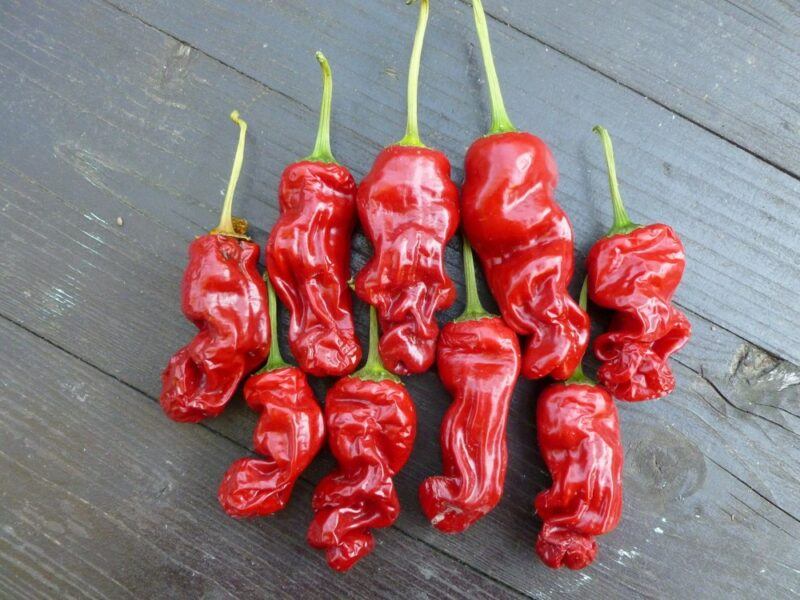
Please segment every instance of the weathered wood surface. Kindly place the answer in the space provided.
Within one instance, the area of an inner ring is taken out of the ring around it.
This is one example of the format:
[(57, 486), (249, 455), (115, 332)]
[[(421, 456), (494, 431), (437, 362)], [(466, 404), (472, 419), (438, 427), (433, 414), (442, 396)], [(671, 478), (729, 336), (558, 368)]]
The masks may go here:
[(790, 0), (619, 0), (612, 2), (576, 0), (495, 0), (487, 3), (490, 12), (500, 20), (651, 99), (784, 170), (800, 175), (800, 103), (797, 95), (800, 48), (800, 3)]
[[(157, 2), (125, 4), (123, 12), (102, 1), (6, 2), (0, 9), (0, 133), (0, 309), (2, 328), (3, 475), (15, 483), (4, 487), (0, 593), (14, 596), (29, 588), (38, 596), (251, 595), (387, 596), (406, 587), (405, 595), (526, 595), (790, 597), (800, 589), (800, 444), (800, 367), (764, 352), (762, 346), (796, 360), (798, 317), (791, 296), (797, 284), (797, 181), (644, 100), (516, 32), (491, 27), (515, 120), (552, 140), (564, 175), (559, 197), (574, 218), (581, 251), (606, 227), (606, 190), (599, 147), (587, 130), (596, 118), (615, 133), (628, 203), (640, 220), (668, 219), (684, 234), (692, 262), (679, 302), (690, 309), (696, 337), (675, 363), (680, 387), (667, 401), (621, 408), (626, 448), (626, 511), (619, 529), (602, 540), (599, 562), (583, 573), (553, 573), (539, 565), (532, 551), (537, 527), (529, 503), (549, 481), (536, 452), (532, 414), (535, 385), (519, 384), (509, 430), (511, 457), (506, 496), (498, 509), (464, 536), (444, 537), (427, 525), (416, 506), (418, 482), (439, 468), (437, 429), (448, 401), (433, 374), (407, 380), (421, 414), (417, 448), (397, 483), (406, 510), (372, 557), (343, 579), (328, 573), (322, 557), (304, 547), (310, 488), (332, 464), (326, 455), (307, 474), (292, 505), (275, 520), (232, 523), (215, 507), (214, 488), (225, 466), (248, 447), (254, 417), (239, 404), (206, 426), (177, 426), (157, 414), (158, 375), (169, 354), (193, 333), (180, 315), (177, 299), (186, 243), (215, 220), (235, 141), (228, 110), (238, 106), (251, 123), (244, 174), (237, 197), (238, 212), (251, 219), (259, 242), (275, 218), (275, 189), (282, 165), (309, 151), (319, 85), (311, 51), (322, 46), (334, 63), (336, 82), (334, 140), (336, 154), (362, 176), (376, 150), (402, 131), (403, 73), (414, 16), (401, 3), (370, 6), (354, 3), (279, 3), (175, 5), (170, 13)], [(423, 66), (423, 136), (460, 162), (465, 146), (486, 121), (476, 57), (463, 62), (473, 40), (466, 7), (453, 0), (453, 19), (435, 11)], [(759, 304), (759, 294), (772, 294), (774, 307), (745, 311), (744, 303)], [(778, 221), (776, 248), (767, 249), (767, 224)], [(369, 250), (359, 236), (353, 266), (362, 265)], [(456, 247), (449, 256), (451, 276), (462, 281)], [(761, 280), (744, 281), (757, 268), (766, 273)], [(724, 227), (718, 241), (710, 226)]]

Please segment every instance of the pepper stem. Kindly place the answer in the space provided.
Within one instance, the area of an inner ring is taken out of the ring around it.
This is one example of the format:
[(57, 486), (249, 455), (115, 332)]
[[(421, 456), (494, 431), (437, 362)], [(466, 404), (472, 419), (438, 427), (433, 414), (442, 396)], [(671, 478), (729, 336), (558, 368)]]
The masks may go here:
[[(580, 384), (594, 386), (597, 384), (593, 380), (586, 376), (583, 370), (582, 362), (579, 362), (572, 374), (565, 382), (565, 384)], [(579, 297), (579, 306), (585, 313), (588, 305), (588, 278), (584, 278)]]
[(234, 110), (230, 115), (231, 120), (240, 127), (240, 131), (239, 138), (231, 173), (226, 192), (220, 219), (219, 223), (216, 228), (211, 230), (211, 234), (220, 234), (234, 237), (247, 238), (246, 234), (246, 222), (232, 217), (232, 210), (234, 194), (242, 167), (247, 125), (246, 121), (241, 119), (238, 111)]
[(463, 263), (466, 287), (466, 305), (465, 309), (460, 316), (455, 319), (456, 322), (476, 320), (493, 316), (485, 310), (480, 300), (477, 289), (476, 274), (475, 265), (471, 245), (464, 234), (462, 237), (462, 247)]
[(491, 103), (492, 121), (489, 135), (517, 131), (507, 114), (502, 95), (493, 57), (486, 18), (481, 0), (472, 0), (474, 18), (485, 67)]
[(609, 133), (604, 127), (597, 125), (592, 129), (601, 139), (604, 149), (607, 166), (609, 184), (611, 195), (614, 218), (614, 222), (612, 227), (607, 234), (608, 236), (627, 233), (639, 227), (640, 226), (632, 222), (624, 206), (619, 190), (615, 164), (615, 160), (612, 142)]
[(315, 55), (321, 67), (323, 89), (321, 102), (317, 135), (315, 145), (312, 153), (303, 159), (306, 161), (326, 163), (337, 163), (332, 153), (330, 142), (330, 129), (331, 109), (333, 86), (332, 73), (331, 68), (325, 56), (321, 51), (317, 51)]
[(370, 305), (369, 347), (366, 362), (364, 366), (351, 376), (359, 379), (376, 381), (389, 380), (400, 382), (400, 378), (395, 375), (386, 369), (381, 359), (378, 347), (379, 345), (379, 328), (377, 316), (377, 312), (374, 306)]
[[(426, 147), (420, 139), (418, 123), (418, 94), (419, 74), (423, 44), (429, 15), (429, 0), (420, 0), (420, 7), (419, 18), (415, 35), (409, 66), (407, 88), (407, 122), (405, 135), (396, 145), (407, 146)], [(406, 4), (411, 5), (415, 0), (406, 0)]]
[(265, 372), (289, 366), (282, 357), (279, 344), (279, 322), (277, 316), (277, 300), (275, 292), (267, 273), (265, 272), (263, 277), (266, 285), (268, 297), (268, 308), (271, 336), (270, 349), (266, 364), (259, 372)]

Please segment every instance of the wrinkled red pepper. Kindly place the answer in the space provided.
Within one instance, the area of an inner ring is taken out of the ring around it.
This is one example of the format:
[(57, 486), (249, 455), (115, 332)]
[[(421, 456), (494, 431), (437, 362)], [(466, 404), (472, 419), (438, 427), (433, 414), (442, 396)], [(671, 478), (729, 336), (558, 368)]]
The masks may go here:
[(335, 161), (330, 148), (330, 112), (332, 92), (332, 77), (329, 65), (322, 52), (317, 52), (323, 75), (323, 94), (317, 138), (313, 153), (301, 161), (291, 164), (284, 170), (279, 187), (280, 216), (272, 231), (266, 250), (266, 259), (269, 273), (278, 295), (290, 312), (289, 341), (290, 348), (300, 367), (306, 372), (316, 376), (341, 376), (352, 372), (361, 360), (361, 351), (354, 329), (351, 295), (347, 283), (350, 277), (350, 240), (355, 222), (356, 184), (349, 170)]
[(354, 290), (361, 299), (377, 308), (383, 333), (379, 351), (389, 371), (403, 375), (423, 372), (430, 368), (435, 358), (436, 342), (439, 331), (434, 312), (452, 305), (456, 296), (455, 286), (446, 273), (444, 263), (445, 246), (458, 227), (458, 191), (450, 176), (450, 163), (442, 152), (425, 147), (419, 136), (417, 121), (417, 89), (420, 61), (429, 8), (427, 0), (421, 0), (420, 16), (409, 69), (408, 92), (408, 118), (406, 134), (399, 142), (386, 148), (378, 155), (372, 168), (359, 187), (357, 198), (358, 213), (363, 228), (374, 249), (374, 255), (356, 277)]
[[(536, 496), (535, 508), (543, 523), (535, 548), (542, 561), (551, 568), (581, 569), (592, 563), (597, 551), (596, 537), (615, 529), (621, 515), (623, 498), (622, 475), (624, 454), (621, 442), (617, 410), (609, 393), (586, 377), (579, 364), (569, 381), (549, 385), (537, 399), (537, 435), (541, 454), (552, 477), (552, 487)], [(584, 283), (581, 306), (586, 307), (586, 287)]]
[(468, 241), (463, 239), (464, 267), (467, 290), (467, 305), (463, 314), (443, 328), (438, 345), (437, 362), (440, 377), (445, 387), (453, 395), (453, 402), (442, 422), (441, 439), (444, 475), (427, 478), (421, 485), (419, 494), (423, 512), (435, 527), (446, 533), (462, 532), (494, 508), (502, 496), (507, 464), (506, 425), (511, 398), (520, 370), (520, 350), (517, 335), (500, 318), (485, 311), (478, 298), (474, 263)]
[(267, 321), (267, 302), (264, 283), (258, 272), (259, 247), (246, 236), (247, 221), (232, 217), (232, 202), (242, 163), (247, 123), (234, 111), (230, 118), (240, 126), (239, 142), (219, 225), (208, 234), (199, 237), (189, 245), (189, 259), (181, 285), (182, 310), (184, 314), (200, 330), (193, 340), (173, 355), (162, 374), (161, 406), (166, 414), (175, 421), (194, 422), (218, 415), (233, 395), (242, 378), (264, 361), (270, 340), (270, 332)]
[(533, 379), (549, 376), (558, 379), (566, 379), (579, 362), (589, 341), (589, 319), (570, 296), (567, 289), (573, 272), (573, 233), (569, 219), (553, 197), (558, 178), (556, 163), (547, 145), (533, 134), (517, 131), (506, 113), (492, 56), (485, 16), (480, 0), (474, 0), (472, 4), (485, 65), (492, 106), (492, 125), (489, 134), (475, 141), (468, 150), (465, 160), (465, 179), (462, 191), (462, 210), (463, 228), (481, 261), (489, 286), (507, 324), (519, 334), (529, 336), (523, 357), (522, 374)]
[(383, 367), (378, 350), (378, 327), (375, 307), (370, 307), (370, 345), (366, 365), (354, 374), (339, 380), (328, 392), (325, 404), (325, 416), (330, 449), (339, 466), (318, 484), (313, 495), (312, 506), (315, 514), (306, 537), (312, 547), (326, 550), (327, 563), (336, 571), (345, 571), (373, 550), (375, 542), (371, 529), (388, 527), (399, 517), (400, 505), (392, 478), (405, 464), (411, 453), (416, 432), (416, 412), (412, 399), (400, 380)]
[(278, 339), (277, 303), (273, 289), (267, 280), (272, 341), (267, 362), (260, 371), (248, 379), (244, 388), (244, 397), (251, 410), (261, 413), (253, 436), (254, 450), (266, 458), (242, 458), (233, 463), (224, 475), (218, 493), (219, 502), (229, 515), (238, 518), (270, 515), (284, 508), (288, 502), (296, 480), (316, 456), (324, 441), (325, 427), (321, 410), (302, 370), (286, 363), (281, 356)]
[(668, 362), (669, 356), (685, 345), (691, 334), (691, 326), (686, 316), (670, 302), (680, 282), (685, 268), (685, 254), (680, 240), (672, 228), (661, 223), (643, 226), (632, 223), (626, 211), (619, 192), (612, 146), (607, 130), (599, 126), (594, 129), (603, 139), (614, 213), (614, 224), (608, 234), (591, 248), (587, 260), (590, 299), (598, 305), (615, 312), (607, 332), (596, 339), (594, 346), (595, 354), (602, 363), (598, 371), (598, 380), (619, 400), (638, 401), (660, 398), (672, 392), (675, 386), (675, 379)]

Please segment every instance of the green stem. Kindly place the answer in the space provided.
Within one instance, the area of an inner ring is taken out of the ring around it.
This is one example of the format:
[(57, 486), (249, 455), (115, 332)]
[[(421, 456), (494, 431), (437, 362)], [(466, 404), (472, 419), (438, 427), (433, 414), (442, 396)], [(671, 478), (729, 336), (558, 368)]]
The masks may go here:
[(266, 364), (262, 368), (259, 372), (265, 372), (289, 366), (284, 360), (281, 354), (279, 343), (279, 322), (277, 316), (277, 300), (274, 289), (267, 273), (265, 271), (264, 280), (266, 285), (268, 297), (268, 307), (271, 337), (270, 349)]
[(500, 133), (517, 131), (507, 114), (502, 95), (493, 57), (486, 18), (481, 0), (472, 0), (474, 18), (485, 67), (491, 102), (492, 120), (489, 135)]
[(639, 227), (639, 225), (632, 222), (625, 208), (620, 194), (616, 171), (614, 154), (612, 142), (609, 133), (604, 127), (597, 125), (592, 129), (601, 139), (604, 149), (607, 166), (609, 184), (611, 195), (614, 218), (614, 222), (612, 227), (607, 234), (608, 236), (627, 233)]
[[(429, 13), (429, 0), (420, 0), (420, 7), (419, 18), (415, 35), (409, 66), (407, 88), (407, 122), (405, 136), (395, 145), (406, 146), (426, 147), (420, 139), (418, 124), (418, 93), (419, 75), (422, 51)], [(416, 0), (406, 0), (406, 4), (411, 4)]]
[(369, 348), (366, 362), (364, 366), (351, 376), (358, 379), (376, 381), (389, 380), (400, 382), (400, 378), (388, 371), (382, 362), (378, 348), (379, 344), (379, 329), (377, 316), (377, 312), (374, 306), (370, 306)]
[(333, 86), (332, 73), (331, 68), (325, 56), (321, 51), (317, 51), (315, 56), (321, 67), (323, 90), (320, 108), (319, 121), (317, 135), (315, 145), (312, 153), (302, 160), (325, 163), (337, 163), (332, 153), (330, 142), (330, 129), (331, 109)]
[[(584, 374), (582, 362), (577, 365), (577, 366), (569, 378), (565, 382), (565, 384), (580, 384), (594, 386), (598, 384)], [(579, 298), (579, 306), (585, 313), (588, 305), (588, 278), (585, 278), (582, 285)]]
[(216, 228), (212, 229), (210, 233), (244, 238), (248, 237), (241, 230), (241, 224), (238, 228), (232, 215), (232, 210), (234, 194), (242, 167), (247, 125), (246, 121), (241, 119), (238, 111), (234, 110), (230, 115), (231, 120), (239, 126), (240, 132), (236, 151), (231, 173), (223, 204), (220, 220)]
[(485, 310), (481, 303), (477, 290), (476, 273), (472, 249), (468, 240), (465, 235), (462, 238), (462, 247), (463, 263), (466, 286), (466, 305), (465, 309), (460, 316), (455, 319), (456, 322), (476, 320), (493, 316)]

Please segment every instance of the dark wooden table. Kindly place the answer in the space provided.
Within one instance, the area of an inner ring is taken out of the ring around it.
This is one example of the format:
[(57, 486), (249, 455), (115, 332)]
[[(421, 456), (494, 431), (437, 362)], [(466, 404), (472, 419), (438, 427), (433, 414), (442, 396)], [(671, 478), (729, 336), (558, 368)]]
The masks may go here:
[[(449, 401), (433, 373), (407, 380), (421, 415), (416, 452), (397, 480), (404, 512), (394, 527), (378, 532), (378, 549), (350, 573), (336, 576), (304, 541), (312, 486), (333, 464), (326, 452), (304, 476), (287, 511), (269, 519), (236, 523), (221, 512), (214, 495), (221, 475), (231, 460), (248, 453), (254, 416), (237, 399), (224, 416), (198, 426), (168, 422), (158, 407), (159, 375), (168, 358), (194, 331), (179, 313), (179, 284), (189, 240), (216, 223), (237, 133), (226, 115), (238, 107), (250, 124), (244, 171), (237, 197), (237, 212), (250, 219), (256, 240), (263, 243), (276, 215), (276, 184), (283, 165), (311, 151), (320, 87), (313, 51), (323, 48), (335, 69), (333, 144), (337, 156), (361, 178), (378, 150), (403, 134), (406, 65), (417, 11), (398, 0), (197, 0), (0, 0), (0, 406), (0, 596), (27, 598), (591, 597), (784, 598), (800, 594), (800, 177), (800, 4), (792, 0), (487, 0), (493, 43), (509, 109), (518, 126), (538, 133), (551, 144), (563, 175), (557, 196), (574, 221), (579, 262), (610, 221), (605, 164), (591, 125), (602, 122), (614, 135), (624, 196), (635, 221), (672, 223), (685, 241), (690, 262), (676, 301), (691, 317), (695, 337), (674, 362), (679, 388), (665, 401), (620, 406), (626, 452), (624, 517), (616, 531), (602, 539), (597, 564), (579, 573), (548, 571), (532, 551), (538, 527), (530, 503), (549, 481), (536, 447), (533, 414), (537, 384), (519, 382), (509, 426), (510, 465), (503, 502), (465, 535), (445, 538), (426, 523), (416, 504), (419, 481), (439, 470), (438, 426)], [(449, 154), (458, 182), (465, 148), (487, 126), (487, 102), (468, 0), (434, 0), (422, 71), (420, 115), (423, 139)], [(352, 259), (357, 270), (371, 250), (358, 235)], [(457, 245), (448, 254), (450, 276), (463, 281)], [(359, 305), (359, 332), (365, 339), (366, 312)]]

